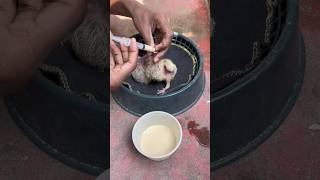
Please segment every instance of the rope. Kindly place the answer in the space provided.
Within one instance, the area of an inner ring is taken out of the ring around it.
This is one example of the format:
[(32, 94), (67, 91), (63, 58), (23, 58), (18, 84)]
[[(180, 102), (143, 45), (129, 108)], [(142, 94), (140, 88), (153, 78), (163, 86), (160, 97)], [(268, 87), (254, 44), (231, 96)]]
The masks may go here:
[(253, 44), (253, 49), (251, 61), (247, 64), (245, 65), (241, 68), (234, 70), (232, 70), (212, 80), (215, 82), (223, 80), (229, 78), (238, 77), (242, 76), (246, 74), (254, 68), (258, 63), (262, 56), (262, 48), (270, 46), (271, 42), (271, 33), (274, 26), (275, 12), (275, 8), (279, 8), (277, 0), (266, 0), (267, 14), (266, 21), (266, 27), (263, 42), (259, 41), (255, 41)]
[(55, 66), (46, 64), (42, 64), (40, 67), (40, 70), (44, 73), (49, 73), (54, 75), (58, 78), (58, 82), (61, 87), (69, 93), (74, 94), (83, 98), (88, 99), (86, 100), (97, 102), (97, 101), (94, 95), (88, 92), (82, 92), (78, 93), (71, 90), (66, 74), (59, 68)]

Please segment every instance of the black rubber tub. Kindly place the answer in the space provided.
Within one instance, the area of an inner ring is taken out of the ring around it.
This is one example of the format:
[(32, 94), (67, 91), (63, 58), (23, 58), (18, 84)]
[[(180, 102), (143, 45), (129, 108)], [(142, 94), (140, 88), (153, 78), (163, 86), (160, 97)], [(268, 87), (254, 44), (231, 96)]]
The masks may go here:
[[(254, 149), (268, 138), (280, 125), (287, 116), (293, 107), (296, 101), (303, 83), (305, 60), (303, 39), (299, 30), (298, 15), (298, 0), (280, 1), (265, 1), (259, 2), (252, 0), (238, 1), (227, 0), (214, 2), (214, 10), (213, 17), (216, 22), (213, 38), (212, 62), (221, 64), (221, 65), (229, 63), (229, 66), (237, 67), (240, 60), (244, 65), (246, 58), (244, 52), (247, 52), (247, 61), (252, 63), (252, 47), (254, 47), (254, 43), (243, 40), (243, 45), (239, 46), (230, 39), (230, 37), (240, 35), (242, 36), (232, 40), (246, 39), (246, 35), (241, 34), (247, 27), (248, 31), (262, 31), (262, 37), (267, 35), (267, 31), (255, 26), (260, 26), (264, 29), (270, 27), (269, 37), (265, 37), (258, 41), (259, 44), (254, 63), (251, 64), (249, 70), (242, 74), (238, 74), (233, 79), (225, 76), (226, 80), (218, 82), (212, 81), (212, 87), (219, 86), (213, 89), (212, 100), (212, 119), (211, 123), (212, 127), (211, 140), (211, 170), (218, 168), (231, 162)], [(253, 17), (255, 12), (267, 12), (268, 9), (268, 14), (257, 15), (257, 21), (263, 20), (262, 24), (253, 20), (245, 26), (232, 27), (232, 23), (238, 19), (247, 22), (247, 18)], [(215, 69), (220, 67), (219, 66), (212, 69), (218, 71), (215, 76), (221, 76), (228, 70)], [(243, 15), (234, 16), (239, 12), (243, 12)], [(252, 38), (252, 34), (247, 34), (248, 39)], [(235, 6), (230, 7), (226, 4), (234, 4)], [(259, 33), (255, 33), (258, 34), (255, 38), (259, 40)], [(234, 49), (235, 53), (231, 50)]]
[(11, 115), (21, 129), (33, 142), (50, 155), (68, 165), (85, 172), (94, 175), (98, 175), (108, 168), (109, 160), (109, 141), (108, 102), (107, 86), (105, 85), (107, 74), (98, 70), (87, 66), (76, 60), (77, 59), (68, 45), (59, 45), (50, 55), (45, 62), (46, 66), (41, 66), (41, 71), (37, 73), (23, 93), (14, 96), (6, 97), (6, 102)]
[[(116, 91), (112, 93), (112, 95), (116, 102), (125, 110), (135, 115), (139, 116), (152, 111), (164, 111), (176, 115), (186, 111), (192, 107), (200, 98), (203, 92), (205, 84), (205, 78), (203, 70), (203, 57), (196, 44), (188, 38), (175, 32), (172, 40), (172, 44), (164, 56), (164, 58), (170, 58), (176, 65), (178, 70), (174, 79), (171, 83), (171, 87), (166, 94), (160, 96), (156, 94), (157, 90), (163, 88), (166, 84), (157, 82), (146, 85), (134, 81), (132, 77), (128, 77), (122, 86)], [(139, 36), (135, 36), (139, 42), (144, 42)]]

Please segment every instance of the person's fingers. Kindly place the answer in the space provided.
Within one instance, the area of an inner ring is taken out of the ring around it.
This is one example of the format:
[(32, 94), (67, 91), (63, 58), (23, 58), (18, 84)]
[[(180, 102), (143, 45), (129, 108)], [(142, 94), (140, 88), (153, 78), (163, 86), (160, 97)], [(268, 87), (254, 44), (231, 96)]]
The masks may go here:
[(155, 46), (157, 52), (160, 52), (166, 50), (170, 45), (172, 40), (173, 34), (172, 30), (171, 29), (168, 21), (164, 16), (160, 15), (158, 15), (156, 19), (157, 29), (158, 29), (160, 34), (162, 38), (160, 43)]
[(170, 33), (166, 33), (163, 37), (160, 43), (155, 46), (156, 51), (159, 52), (165, 50), (171, 45), (172, 39), (172, 35)]
[(138, 29), (145, 43), (146, 44), (150, 46), (154, 47), (155, 44), (154, 41), (152, 34), (152, 29), (150, 24), (145, 24), (142, 28)]
[(161, 57), (165, 54), (170, 46), (172, 40), (172, 36), (168, 35), (169, 36), (165, 38), (169, 38), (170, 40), (163, 39), (160, 43), (161, 44), (156, 45), (155, 50), (156, 48), (157, 53), (153, 56), (154, 62), (158, 62)]
[(42, 8), (42, 0), (18, 0), (18, 5), (17, 14), (14, 21), (17, 22), (21, 21), (28, 20), (34, 21), (36, 18), (39, 12)]
[(129, 61), (127, 62), (123, 65), (123, 69), (125, 70), (128, 75), (130, 73), (136, 68), (138, 56), (138, 50), (136, 42), (136, 40), (137, 39), (133, 38), (132, 37), (131, 42), (129, 49)]
[(159, 62), (160, 59), (163, 55), (164, 57), (164, 53), (165, 54), (167, 50), (163, 50), (163, 51), (157, 53), (153, 56), (153, 60), (155, 63)]
[[(137, 41), (133, 38), (132, 38), (128, 53), (128, 58), (129, 58), (128, 62), (125, 62), (117, 72), (110, 75), (110, 77), (113, 76), (110, 82), (112, 86), (112, 87), (116, 88), (116, 87), (121, 85), (121, 84), (130, 73), (135, 69), (137, 62), (138, 54), (138, 50), (136, 42)], [(112, 47), (111, 43), (110, 46), (111, 47)], [(113, 45), (115, 45), (114, 42)]]
[(113, 55), (115, 63), (121, 65), (123, 64), (122, 54), (120, 50), (113, 41), (110, 41), (111, 54)]
[(160, 43), (155, 46), (156, 51), (162, 51), (168, 48), (170, 45), (172, 41), (172, 38), (173, 34), (170, 30), (169, 32), (164, 32), (162, 33), (163, 35)]
[(138, 56), (138, 49), (137, 45), (136, 40), (137, 39), (133, 38), (132, 37), (131, 42), (129, 49), (129, 62), (131, 62), (131, 63), (136, 61)]
[(129, 60), (128, 57), (129, 59), (128, 55), (129, 57), (128, 52), (128, 47), (127, 47), (121, 43), (120, 44), (120, 49), (122, 53), (123, 61), (126, 62)]
[(47, 44), (52, 46), (64, 37), (67, 32), (72, 31), (75, 27), (81, 23), (85, 15), (86, 9), (87, 0), (43, 0), (43, 8), (38, 14), (35, 20), (37, 27), (37, 37), (40, 39), (44, 39), (45, 44), (50, 42), (50, 44)]
[(6, 25), (10, 24), (13, 20), (15, 16), (16, 12), (16, 4), (17, 0), (1, 0), (0, 7), (0, 25)]
[[(114, 59), (111, 53), (110, 52), (110, 60), (109, 58), (110, 62), (110, 72), (115, 66), (115, 64)], [(110, 51), (111, 52), (111, 48)]]

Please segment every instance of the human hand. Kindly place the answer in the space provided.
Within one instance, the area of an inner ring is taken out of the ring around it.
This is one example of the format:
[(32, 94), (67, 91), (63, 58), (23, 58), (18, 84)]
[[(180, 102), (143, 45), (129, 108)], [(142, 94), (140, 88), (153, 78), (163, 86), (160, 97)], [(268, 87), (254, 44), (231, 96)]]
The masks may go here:
[(80, 24), (84, 16), (86, 7), (86, 0), (4, 0), (0, 4), (0, 68), (0, 85), (1, 93), (7, 93), (13, 90), (20, 90), (31, 78), (34, 73), (50, 51), (60, 40), (62, 40), (66, 33), (74, 29), (79, 24)]
[(111, 39), (110, 44), (110, 90), (114, 90), (119, 87), (128, 75), (136, 68), (138, 55), (138, 50), (137, 46), (136, 41), (133, 37), (129, 48), (124, 46), (125, 45), (120, 44), (120, 50), (118, 47)]
[[(147, 44), (155, 47), (157, 53), (153, 55), (154, 62), (158, 62), (160, 57), (162, 57), (170, 46), (173, 34), (169, 23), (165, 16), (161, 13), (153, 12), (146, 8), (135, 0), (119, 0), (116, 4), (113, 12), (119, 15), (127, 16), (132, 18), (135, 26), (138, 31), (139, 31), (145, 42)], [(153, 39), (152, 32), (156, 35), (155, 39), (159, 41), (154, 42), (154, 37)]]
[[(158, 62), (159, 60), (165, 53), (171, 44), (171, 42), (173, 34), (171, 30), (170, 26), (167, 20), (163, 14), (157, 13), (153, 13), (148, 10), (145, 9), (145, 11), (141, 10), (137, 10), (133, 15), (133, 19), (135, 26), (147, 44), (155, 47), (157, 53), (153, 55), (154, 62)], [(156, 42), (154, 42), (154, 38), (152, 35), (153, 31), (156, 37)]]

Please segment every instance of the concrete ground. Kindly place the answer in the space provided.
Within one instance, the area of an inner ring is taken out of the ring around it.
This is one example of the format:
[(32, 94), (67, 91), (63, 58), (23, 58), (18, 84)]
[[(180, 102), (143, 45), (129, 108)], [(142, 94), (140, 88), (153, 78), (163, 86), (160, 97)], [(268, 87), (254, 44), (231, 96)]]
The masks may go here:
[(319, 72), (320, 68), (320, 1), (316, 0), (300, 0), (300, 22), (301, 28), (304, 38), (306, 49), (306, 72), (303, 87), (299, 98), (294, 108), (282, 125), (269, 139), (256, 149), (235, 162), (224, 167), (214, 172), (212, 178), (218, 180), (279, 180), (288, 179), (293, 180), (308, 179), (315, 180), (320, 179), (320, 88), (320, 76)]

